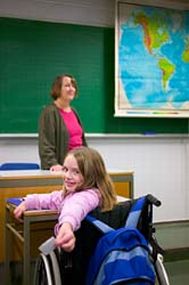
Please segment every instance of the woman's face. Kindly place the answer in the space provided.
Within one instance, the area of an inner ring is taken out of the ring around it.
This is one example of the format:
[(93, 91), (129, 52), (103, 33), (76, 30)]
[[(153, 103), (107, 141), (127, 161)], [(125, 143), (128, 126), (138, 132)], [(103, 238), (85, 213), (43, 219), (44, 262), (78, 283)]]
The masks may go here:
[(61, 94), (61, 98), (67, 101), (72, 101), (74, 98), (76, 94), (76, 89), (72, 82), (72, 79), (69, 77), (65, 76), (64, 78), (63, 76), (62, 83)]
[(77, 191), (83, 183), (84, 179), (79, 169), (78, 164), (74, 156), (70, 154), (65, 158), (63, 166), (63, 176), (65, 189), (69, 192), (73, 192)]

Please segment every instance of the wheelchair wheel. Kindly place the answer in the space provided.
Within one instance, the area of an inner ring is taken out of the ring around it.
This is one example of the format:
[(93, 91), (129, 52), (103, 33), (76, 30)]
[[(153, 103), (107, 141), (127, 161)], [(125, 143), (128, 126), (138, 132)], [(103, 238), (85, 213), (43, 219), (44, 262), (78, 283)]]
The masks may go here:
[(55, 252), (53, 250), (50, 254), (46, 255), (42, 253), (40, 255), (36, 263), (34, 276), (34, 280), (33, 285), (61, 285), (61, 278), (59, 266), (58, 258)]
[(157, 278), (159, 285), (170, 285), (168, 275), (164, 266), (163, 261), (163, 256), (160, 254), (158, 254), (157, 257), (157, 259), (155, 263), (155, 269), (157, 277)]
[(40, 254), (36, 262), (35, 268), (34, 277), (33, 285), (53, 285), (52, 278), (51, 279), (51, 274), (49, 266), (49, 262), (47, 256), (43, 255), (45, 254)]
[(58, 256), (56, 255), (55, 251), (53, 251), (49, 254), (51, 259), (52, 264), (52, 268), (54, 283), (54, 285), (60, 285), (62, 284), (61, 279), (60, 268), (58, 260)]

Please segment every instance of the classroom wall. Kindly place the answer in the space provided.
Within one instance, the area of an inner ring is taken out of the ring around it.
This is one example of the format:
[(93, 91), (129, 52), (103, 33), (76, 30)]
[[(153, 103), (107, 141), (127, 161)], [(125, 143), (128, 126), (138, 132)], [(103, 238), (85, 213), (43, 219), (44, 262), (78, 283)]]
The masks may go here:
[(0, 16), (4, 16), (16, 18), (29, 19), (41, 20), (53, 22), (61, 22), (75, 24), (81, 24), (95, 26), (114, 26), (114, 6), (115, 0), (68, 0), (70, 1), (57, 0), (1, 0), (0, 9)]
[[(189, 170), (189, 140), (188, 135), (147, 136), (107, 135), (95, 135), (89, 134), (87, 138), (89, 145), (98, 149), (104, 157), (108, 170), (134, 170), (134, 193), (136, 197), (149, 192), (155, 195), (162, 200), (163, 204), (160, 210), (155, 210), (155, 218), (157, 221), (189, 219), (189, 180), (188, 176)], [(0, 9), (0, 16), (5, 17), (42, 20), (56, 22), (80, 24), (95, 26), (114, 27), (114, 0), (79, 0), (66, 1), (58, 0), (1, 0)], [(0, 162), (11, 161), (24, 161), (39, 162), (37, 146), (37, 134), (31, 135), (0, 136)], [(167, 3), (175, 5), (180, 5), (181, 1), (166, 1)], [(187, 1), (183, 1), (184, 5), (188, 7)], [(144, 1), (148, 4), (151, 1)], [(166, 3), (164, 1), (157, 1), (158, 2)]]
[[(187, 136), (145, 136), (118, 136), (105, 134), (97, 136), (87, 135), (87, 141), (90, 146), (95, 148), (103, 155), (108, 170), (116, 171), (125, 170), (134, 170), (134, 196), (137, 197), (147, 193), (151, 193), (156, 196), (162, 201), (162, 205), (161, 209), (155, 209), (155, 220), (158, 221), (184, 220), (189, 219), (189, 145), (189, 137)], [(2, 162), (7, 161), (22, 161), (39, 162), (37, 143), (38, 143), (37, 137), (1, 138), (0, 140), (0, 157)]]

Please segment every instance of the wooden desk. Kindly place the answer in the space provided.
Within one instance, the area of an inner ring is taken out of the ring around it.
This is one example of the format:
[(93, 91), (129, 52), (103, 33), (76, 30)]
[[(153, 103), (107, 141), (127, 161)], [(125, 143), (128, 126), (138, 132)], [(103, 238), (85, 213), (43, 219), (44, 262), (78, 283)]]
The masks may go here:
[[(11, 211), (9, 206), (6, 205), (7, 198), (14, 197), (22, 197), (29, 193), (36, 193), (49, 192), (57, 189), (61, 189), (62, 185), (62, 179), (60, 174), (58, 175), (52, 174), (48, 171), (28, 171), (22, 172), (0, 172), (0, 216), (1, 220), (0, 225), (2, 234), (0, 237), (0, 253), (1, 263), (4, 259), (3, 252), (3, 240), (5, 239), (5, 248), (7, 249), (7, 244), (11, 244), (11, 239), (14, 238), (14, 244), (15, 246), (17, 237), (21, 242), (23, 249), (19, 249), (21, 254), (23, 251), (24, 261), (24, 284), (29, 284), (30, 276), (30, 244), (31, 224), (38, 224), (34, 231), (37, 231), (42, 228), (42, 232), (47, 229), (42, 227), (40, 223), (45, 221), (51, 222), (51, 233), (47, 232), (49, 236), (52, 235), (53, 224), (55, 223), (56, 215), (51, 213), (48, 215), (45, 213), (38, 215), (38, 211), (26, 212), (24, 216), (23, 225), (16, 225), (17, 228), (21, 227), (23, 238), (19, 237), (17, 233), (13, 232), (14, 236), (10, 235), (11, 230), (10, 227), (10, 215)], [(110, 172), (110, 174), (114, 183), (117, 194), (129, 198), (133, 197), (133, 171), (121, 172)], [(47, 239), (49, 237), (43, 234), (32, 242), (32, 246), (34, 245), (36, 252), (40, 243)], [(10, 252), (6, 251), (6, 256), (10, 260)], [(6, 230), (6, 238), (4, 235), (4, 226)], [(6, 258), (6, 269), (9, 266)], [(5, 220), (5, 208), (6, 210), (6, 223)], [(21, 231), (17, 229), (16, 232)], [(8, 250), (10, 250), (9, 245)]]
[(134, 196), (134, 172), (132, 171), (119, 171), (115, 172), (111, 171), (113, 172), (109, 172), (110, 175), (114, 184), (117, 195), (124, 196), (122, 197), (129, 198), (133, 198)]
[[(57, 211), (26, 211), (23, 216), (23, 220), (21, 224), (14, 218), (13, 211), (16, 207), (14, 205), (7, 203), (6, 207), (5, 230), (5, 279), (6, 285), (11, 285), (11, 281), (10, 262), (12, 260), (15, 247), (22, 249), (23, 255), (23, 285), (32, 285), (31, 263), (32, 259), (32, 252), (31, 248), (35, 247), (36, 255), (38, 255), (37, 250), (39, 245), (45, 240), (49, 237), (53, 235), (53, 229), (55, 224), (57, 220)], [(31, 238), (31, 232), (37, 230), (37, 240)], [(43, 232), (43, 240), (41, 234), (39, 237), (39, 232)], [(12, 244), (14, 244), (14, 249), (12, 245)], [(14, 243), (11, 242), (14, 240)]]
[(0, 171), (0, 233), (1, 231), (0, 240), (0, 263), (4, 261), (4, 255), (3, 246), (4, 236), (5, 210), (6, 200), (11, 197), (22, 197), (27, 194), (36, 193), (42, 193), (49, 192), (54, 190), (61, 189), (62, 185), (62, 179), (60, 175), (56, 175), (52, 174), (48, 171), (35, 170), (27, 171)]

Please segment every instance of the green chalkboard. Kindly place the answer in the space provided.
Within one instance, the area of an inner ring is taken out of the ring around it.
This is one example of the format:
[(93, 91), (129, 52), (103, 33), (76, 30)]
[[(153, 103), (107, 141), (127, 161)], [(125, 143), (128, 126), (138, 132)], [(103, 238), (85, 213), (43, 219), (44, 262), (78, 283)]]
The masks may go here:
[(79, 87), (79, 97), (74, 101), (74, 105), (79, 113), (87, 133), (142, 133), (147, 131), (151, 131), (159, 133), (188, 133), (188, 119), (128, 118), (114, 118), (114, 28), (96, 27), (26, 20), (6, 18), (0, 18), (0, 129), (0, 133), (36, 133), (38, 126), (38, 120), (41, 109), (51, 101), (50, 95), (49, 95), (52, 82), (57, 75), (65, 73), (73, 74), (77, 79)]

